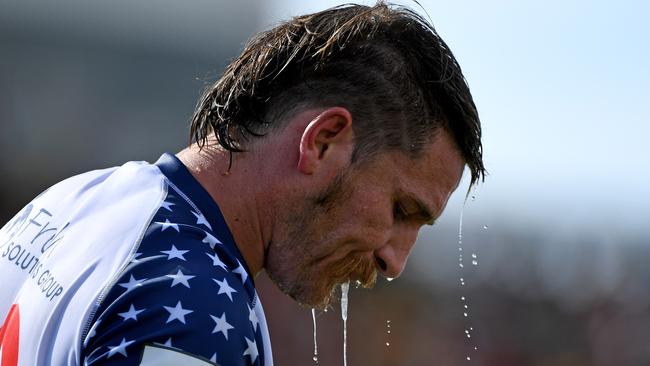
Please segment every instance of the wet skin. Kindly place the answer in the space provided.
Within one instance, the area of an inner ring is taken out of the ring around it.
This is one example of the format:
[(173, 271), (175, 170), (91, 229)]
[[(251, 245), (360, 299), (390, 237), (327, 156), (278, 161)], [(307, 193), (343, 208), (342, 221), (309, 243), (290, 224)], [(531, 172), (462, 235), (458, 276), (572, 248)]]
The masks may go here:
[(418, 159), (412, 159), (400, 152), (385, 152), (359, 168), (349, 167), (342, 171), (333, 182), (320, 193), (307, 199), (301, 207), (295, 207), (294, 214), (288, 217), (284, 224), (290, 227), (288, 237), (272, 242), (267, 251), (266, 271), (282, 290), (299, 302), (309, 306), (323, 307), (328, 304), (333, 287), (348, 280), (358, 280), (368, 286), (372, 285), (376, 271), (387, 277), (398, 277), (403, 270), (422, 226), (431, 223), (441, 215), (451, 194), (457, 187), (463, 171), (464, 161), (449, 135), (441, 130)]

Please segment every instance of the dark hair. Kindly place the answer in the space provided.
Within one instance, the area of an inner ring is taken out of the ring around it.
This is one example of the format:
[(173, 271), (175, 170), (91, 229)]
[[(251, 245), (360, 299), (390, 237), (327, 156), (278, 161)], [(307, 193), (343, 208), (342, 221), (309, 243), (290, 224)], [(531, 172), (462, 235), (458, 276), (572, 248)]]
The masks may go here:
[(218, 143), (231, 153), (244, 151), (246, 141), (282, 127), (291, 115), (305, 108), (335, 106), (347, 107), (352, 114), (355, 145), (352, 162), (362, 161), (385, 149), (400, 149), (415, 158), (441, 127), (451, 134), (471, 171), (471, 185), (486, 176), (482, 158), (481, 127), (477, 111), (460, 67), (449, 49), (430, 23), (410, 9), (380, 2), (374, 6), (346, 5), (307, 15), (296, 17), (254, 37), (249, 41), (241, 55), (228, 66), (221, 78), (203, 93), (193, 117), (190, 135), (202, 147), (209, 134), (214, 132)]

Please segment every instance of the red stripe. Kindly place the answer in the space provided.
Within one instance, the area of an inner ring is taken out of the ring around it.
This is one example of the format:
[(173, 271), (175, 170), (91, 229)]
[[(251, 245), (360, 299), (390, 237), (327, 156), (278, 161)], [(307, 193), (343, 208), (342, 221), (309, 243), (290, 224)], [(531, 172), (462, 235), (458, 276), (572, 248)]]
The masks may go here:
[(0, 330), (0, 347), (2, 351), (0, 358), (2, 366), (17, 366), (18, 362), (19, 340), (20, 318), (18, 304), (13, 304)]

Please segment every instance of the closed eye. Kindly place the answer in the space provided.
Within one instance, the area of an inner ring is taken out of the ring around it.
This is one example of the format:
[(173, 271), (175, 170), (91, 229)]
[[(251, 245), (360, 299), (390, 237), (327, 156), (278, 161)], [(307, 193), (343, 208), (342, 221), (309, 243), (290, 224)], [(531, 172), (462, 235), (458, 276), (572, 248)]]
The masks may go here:
[(393, 209), (393, 216), (396, 221), (402, 221), (410, 219), (417, 220), (420, 224), (433, 225), (435, 224), (435, 219), (433, 215), (422, 205), (419, 202), (417, 203), (418, 211), (411, 213), (409, 213), (401, 203), (400, 201), (395, 201)]
[(402, 220), (407, 219), (408, 215), (404, 208), (399, 201), (394, 202), (393, 212), (393, 216), (395, 220)]

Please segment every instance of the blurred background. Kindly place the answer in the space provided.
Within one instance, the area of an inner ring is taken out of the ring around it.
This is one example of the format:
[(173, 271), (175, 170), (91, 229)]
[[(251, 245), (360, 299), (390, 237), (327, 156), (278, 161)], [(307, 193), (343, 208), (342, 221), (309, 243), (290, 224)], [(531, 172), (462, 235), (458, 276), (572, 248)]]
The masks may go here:
[[(464, 202), (467, 180), (455, 195), (438, 225), (423, 230), (404, 276), (392, 282), (381, 281), (374, 291), (351, 289), (348, 330), (349, 365), (520, 365), (559, 366), (650, 365), (650, 156), (647, 139), (650, 134), (650, 33), (648, 1), (597, 1), (495, 2), (419, 0), (404, 3), (429, 17), (455, 54), (470, 85), (483, 122), (485, 159), (490, 175)], [(97, 2), (79, 0), (41, 1), (0, 0), (0, 226), (41, 190), (73, 174), (135, 160), (155, 161), (163, 151), (175, 152), (187, 145), (190, 115), (203, 87), (218, 78), (225, 65), (239, 53), (248, 37), (291, 16), (339, 5), (333, 1), (120, 0)], [(267, 313), (277, 365), (313, 365), (312, 312), (296, 306), (261, 275), (257, 281)], [(342, 365), (342, 326), (337, 305), (327, 312), (317, 312), (319, 365)], [(460, 214), (464, 205), (462, 247), (458, 241)]]

